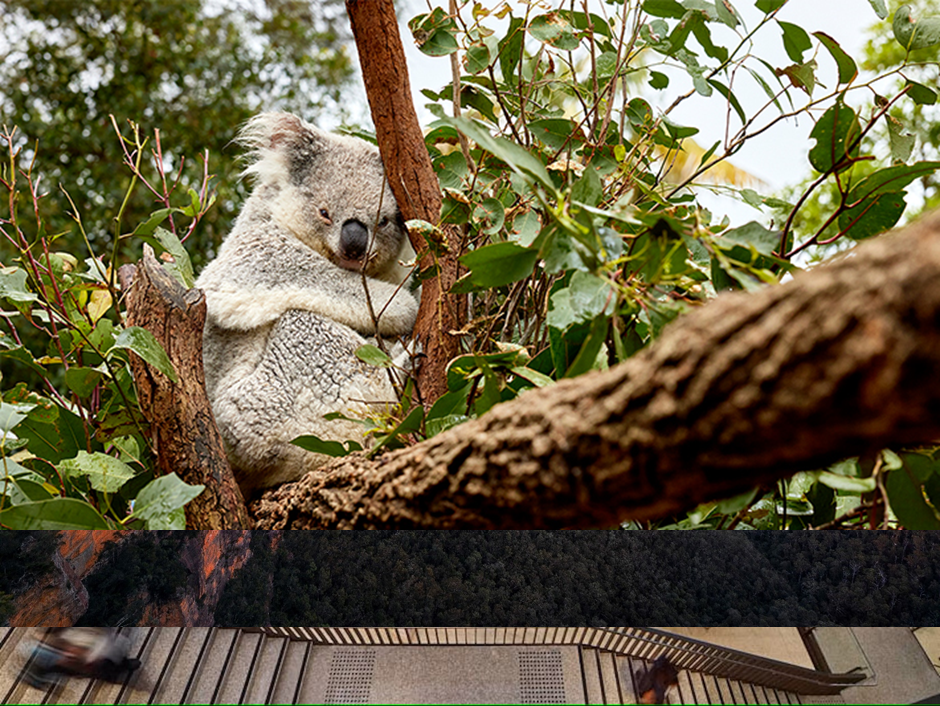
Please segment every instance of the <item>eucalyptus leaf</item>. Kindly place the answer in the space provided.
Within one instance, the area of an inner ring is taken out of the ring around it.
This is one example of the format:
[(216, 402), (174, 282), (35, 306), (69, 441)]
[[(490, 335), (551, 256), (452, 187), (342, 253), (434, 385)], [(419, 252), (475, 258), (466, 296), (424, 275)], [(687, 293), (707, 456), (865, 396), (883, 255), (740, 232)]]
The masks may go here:
[(826, 172), (835, 168), (840, 169), (848, 167), (848, 160), (857, 156), (859, 148), (858, 143), (861, 133), (861, 127), (856, 112), (843, 101), (839, 100), (819, 118), (809, 137), (816, 140), (816, 145), (809, 151), (809, 160), (814, 169), (820, 172)]
[(28, 413), (37, 406), (34, 404), (19, 404), (0, 402), (0, 431), (2, 434), (0, 437), (4, 438), (21, 422), (27, 418)]
[(140, 327), (132, 326), (121, 331), (115, 339), (111, 350), (122, 349), (130, 350), (167, 377), (174, 383), (178, 381), (178, 377), (166, 352), (150, 331)]
[(469, 271), (469, 275), (457, 283), (463, 286), (455, 291), (468, 291), (473, 288), (489, 288), (501, 286), (523, 279), (531, 274), (538, 258), (538, 252), (511, 242), (501, 242), (487, 245), (472, 251), (461, 257), (461, 261)]
[(909, 165), (897, 165), (876, 171), (857, 184), (848, 197), (849, 203), (881, 194), (899, 192), (916, 180), (930, 175), (940, 169), (940, 161), (922, 161)]
[(610, 322), (606, 316), (599, 316), (592, 321), (587, 337), (581, 346), (574, 360), (564, 374), (565, 378), (572, 378), (592, 370), (607, 366), (601, 364), (601, 354), (604, 349)]
[(885, 484), (891, 509), (905, 528), (909, 530), (940, 530), (940, 517), (935, 509), (927, 503), (924, 493), (923, 484), (917, 480), (912, 472), (907, 467), (888, 473)]
[(530, 368), (524, 367), (514, 367), (510, 369), (512, 373), (530, 382), (537, 387), (543, 387), (551, 385), (555, 382), (551, 377)]
[(652, 16), (678, 19), (683, 17), (686, 11), (685, 7), (675, 0), (645, 0), (642, 5), (643, 11)]
[(575, 34), (574, 28), (563, 13), (554, 11), (533, 18), (529, 25), (529, 32), (539, 41), (550, 44), (564, 51), (572, 51), (578, 47), (579, 41)]
[(569, 286), (553, 292), (550, 299), (551, 307), (546, 321), (549, 325), (562, 330), (574, 323), (592, 320), (604, 312), (610, 304), (613, 294), (611, 284), (607, 281), (587, 272), (575, 272), (572, 276)]
[(715, 0), (715, 4), (719, 19), (725, 24), (733, 29), (741, 22), (740, 17), (735, 9), (729, 0)]
[(905, 132), (905, 126), (898, 120), (890, 115), (886, 115), (887, 125), (889, 132), (889, 142), (892, 159), (896, 162), (906, 163), (911, 158), (916, 142), (916, 136)]
[(479, 74), (486, 70), (490, 64), (491, 59), (489, 49), (483, 42), (475, 43), (468, 47), (465, 56), (465, 65), (468, 72), (472, 74)]
[(824, 32), (819, 31), (812, 33), (822, 44), (827, 50), (833, 58), (837, 65), (839, 80), (839, 84), (846, 84), (852, 81), (858, 74), (858, 69), (854, 60), (841, 47), (836, 40)]
[(440, 433), (469, 420), (469, 417), (463, 414), (455, 414), (441, 416), (434, 419), (427, 419), (425, 423), (426, 437), (430, 438)]
[(177, 528), (179, 515), (177, 511), (182, 510), (186, 504), (203, 492), (205, 485), (189, 485), (182, 481), (174, 472), (155, 479), (140, 490), (134, 502), (133, 517), (144, 521), (147, 529), (162, 529), (169, 524)]
[(26, 503), (43, 501), (53, 499), (53, 495), (49, 490), (42, 482), (40, 477), (37, 474), (33, 479), (24, 477), (17, 477), (9, 484), (8, 495), (10, 502), (14, 505), (18, 505)]
[(896, 40), (908, 51), (913, 51), (926, 48), (940, 43), (940, 17), (932, 17), (915, 20), (912, 16), (911, 5), (902, 5), (895, 13), (892, 26)]
[(0, 512), (0, 524), (11, 529), (24, 530), (95, 530), (110, 529), (109, 525), (99, 512), (86, 502), (73, 498), (56, 498), (19, 504)]
[(776, 10), (785, 5), (788, 0), (757, 0), (755, 7), (766, 14), (768, 14)]
[(163, 262), (164, 266), (177, 280), (185, 289), (192, 289), (195, 285), (195, 279), (192, 265), (188, 254), (177, 237), (171, 232), (161, 227), (156, 227), (155, 232), (156, 238), (173, 259), (173, 262)]
[(916, 103), (922, 105), (933, 105), (937, 103), (938, 97), (936, 89), (931, 88), (922, 84), (908, 80), (907, 84), (908, 90), (907, 95)]
[(879, 19), (883, 20), (887, 18), (888, 14), (888, 9), (885, 0), (869, 0), (869, 2), (876, 14)]
[(661, 90), (667, 88), (669, 84), (669, 79), (666, 74), (656, 71), (650, 70), (650, 78), (649, 85), (656, 90)]
[(67, 474), (87, 477), (91, 485), (95, 490), (111, 493), (116, 493), (125, 482), (136, 475), (135, 471), (121, 460), (100, 452), (90, 453), (81, 450), (74, 458), (63, 460), (59, 465), (59, 470)]
[(460, 49), (455, 35), (457, 30), (456, 23), (442, 8), (434, 8), (431, 13), (419, 15), (413, 18), (408, 24), (419, 50), (430, 56), (446, 56)]
[(721, 245), (739, 245), (763, 255), (772, 255), (780, 243), (781, 231), (769, 230), (755, 220), (743, 226), (725, 231), (717, 241)]
[(498, 199), (492, 198), (487, 198), (475, 207), (472, 219), (484, 233), (491, 234), (497, 233), (503, 226), (505, 219), (505, 210), (502, 204)]
[(516, 216), (512, 223), (510, 237), (514, 238), (521, 246), (526, 247), (531, 246), (538, 236), (540, 231), (541, 225), (537, 212), (533, 210), (528, 210)]
[(5, 298), (12, 302), (32, 302), (38, 299), (37, 295), (29, 291), (26, 286), (26, 282), (28, 277), (26, 271), (16, 267), (0, 267), (0, 298)]
[(388, 368), (393, 366), (393, 362), (387, 354), (376, 346), (369, 344), (364, 344), (356, 349), (355, 354), (358, 359), (370, 365), (377, 367)]
[(794, 24), (778, 20), (778, 24), (783, 32), (783, 37), (784, 47), (787, 54), (791, 59), (798, 64), (803, 64), (803, 54), (813, 47), (808, 33), (801, 27)]
[(857, 240), (865, 239), (880, 234), (896, 225), (906, 208), (905, 196), (907, 192), (883, 193), (863, 199), (856, 205), (840, 214), (838, 224), (841, 231), (850, 238)]
[(477, 123), (466, 118), (445, 118), (441, 122), (453, 126), (473, 140), (481, 147), (508, 164), (512, 170), (533, 180), (554, 193), (555, 187), (543, 163), (525, 148), (504, 138), (492, 136), (486, 129)]
[(314, 435), (304, 435), (291, 440), (291, 444), (312, 452), (323, 454), (332, 457), (343, 457), (355, 451), (363, 449), (357, 442), (350, 440), (345, 445), (341, 442), (332, 440), (324, 440)]
[(158, 226), (162, 224), (167, 219), (174, 209), (170, 208), (164, 208), (153, 211), (147, 220), (140, 223), (135, 229), (133, 235), (147, 236), (152, 235)]
[(80, 398), (88, 397), (93, 391), (103, 376), (102, 372), (93, 368), (74, 366), (68, 369), (65, 373), (65, 381), (68, 388)]
[(17, 435), (28, 440), (28, 450), (33, 454), (51, 463), (55, 464), (64, 459), (73, 458), (79, 451), (87, 447), (88, 441), (86, 430), (81, 418), (73, 412), (63, 407), (57, 407), (57, 413), (54, 419), (41, 421), (30, 416), (17, 427)]

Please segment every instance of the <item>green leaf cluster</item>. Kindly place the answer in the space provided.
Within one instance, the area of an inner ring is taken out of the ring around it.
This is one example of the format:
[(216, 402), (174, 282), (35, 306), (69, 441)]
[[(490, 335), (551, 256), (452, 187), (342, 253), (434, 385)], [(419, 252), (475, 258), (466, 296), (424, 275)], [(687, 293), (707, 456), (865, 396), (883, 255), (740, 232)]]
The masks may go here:
[[(763, 18), (747, 28), (732, 1), (645, 0), (610, 4), (598, 15), (562, 3), (483, 6), (451, 14), (440, 7), (411, 21), (417, 44), (430, 44), (429, 54), (456, 54), (464, 71), (459, 86), (460, 117), (453, 117), (454, 85), (423, 92), (436, 119), (425, 138), (445, 195), (442, 224), (463, 228), (469, 245), (459, 260), (466, 270), (451, 291), (472, 294), (473, 314), (463, 333), (467, 353), (450, 362), (447, 393), (427, 412), (423, 433), (428, 436), (480, 414), (528, 389), (625, 361), (649, 344), (676, 317), (722, 292), (773, 286), (827, 247), (873, 237), (895, 225), (904, 214), (909, 187), (936, 175), (940, 159), (913, 159), (908, 124), (884, 107), (908, 101), (923, 107), (936, 97), (930, 81), (910, 81), (869, 107), (859, 105), (873, 85), (835, 37), (776, 17), (786, 0), (757, 0)], [(832, 522), (868, 502), (875, 490), (872, 472), (852, 463), (808, 472), (778, 486), (705, 506), (674, 523), (676, 527), (802, 528)], [(750, 188), (710, 187), (707, 180), (751, 138), (793, 114), (810, 116), (808, 164), (817, 177), (801, 192), (777, 198)], [(674, 108), (687, 101), (721, 101), (728, 115), (727, 138), (704, 151), (693, 142), (700, 127), (677, 121)], [(699, 194), (708, 189), (734, 196), (760, 211), (760, 219), (735, 225), (703, 206)], [(832, 186), (836, 191), (817, 233), (802, 229), (808, 203)], [(893, 130), (891, 158), (875, 158), (869, 136), (885, 125)], [(768, 97), (765, 106), (756, 105), (739, 90), (743, 77), (755, 82)], [(781, 45), (790, 64), (765, 58), (765, 46)], [(650, 90), (675, 94), (657, 107), (643, 95)], [(883, 21), (887, 8), (878, 0), (871, 7)], [(630, 22), (637, 9), (642, 21)]]
[[(6, 244), (14, 253), (0, 268), (0, 300), (9, 329), (0, 334), (0, 434), (0, 528), (23, 530), (108, 529), (118, 527), (146, 529), (185, 529), (184, 506), (204, 488), (185, 484), (173, 474), (155, 478), (156, 461), (147, 425), (139, 406), (129, 364), (133, 354), (173, 381), (177, 379), (171, 360), (150, 331), (125, 324), (120, 295), (109, 258), (93, 255), (82, 262), (66, 251), (55, 251), (34, 190), (26, 190), (26, 198), (35, 199), (26, 219), (15, 206), (23, 191), (35, 178), (31, 165), (21, 163), (7, 132), (10, 172), (21, 177), (2, 182), (9, 210), (3, 214)], [(135, 230), (140, 238), (165, 251), (165, 265), (185, 284), (192, 284), (192, 265), (176, 234), (159, 226), (170, 214), (201, 211), (210, 205), (188, 193), (186, 206), (160, 209)], [(139, 134), (131, 138), (139, 146)]]

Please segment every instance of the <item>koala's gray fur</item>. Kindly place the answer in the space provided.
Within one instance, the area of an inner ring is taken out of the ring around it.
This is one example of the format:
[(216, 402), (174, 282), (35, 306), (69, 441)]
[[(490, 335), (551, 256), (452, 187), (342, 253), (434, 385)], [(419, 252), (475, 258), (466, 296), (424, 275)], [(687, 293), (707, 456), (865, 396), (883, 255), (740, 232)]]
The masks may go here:
[(203, 338), (207, 393), (239, 484), (247, 497), (257, 490), (294, 479), (325, 462), (326, 458), (291, 445), (289, 441), (305, 433), (338, 440), (361, 438), (362, 426), (341, 420), (325, 421), (322, 415), (336, 411), (356, 415), (375, 403), (394, 403), (395, 394), (386, 371), (360, 363), (353, 352), (377, 331), (368, 307), (363, 279), (368, 287), (381, 336), (401, 336), (410, 333), (418, 309), (415, 297), (400, 285), (407, 272), (398, 262), (406, 241), (403, 222), (385, 178), (377, 148), (364, 141), (323, 132), (288, 113), (265, 113), (251, 120), (238, 138), (248, 150), (249, 165), (245, 172), (256, 179), (255, 187), (215, 260), (206, 267), (196, 283), (206, 293), (208, 316)]

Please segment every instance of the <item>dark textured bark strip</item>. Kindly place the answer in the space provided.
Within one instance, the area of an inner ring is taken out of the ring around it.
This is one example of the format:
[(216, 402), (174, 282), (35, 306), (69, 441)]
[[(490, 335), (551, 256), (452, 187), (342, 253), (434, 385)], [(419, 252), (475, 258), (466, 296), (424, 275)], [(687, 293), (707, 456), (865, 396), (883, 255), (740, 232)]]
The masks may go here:
[(206, 393), (202, 355), (202, 334), (206, 316), (205, 297), (199, 289), (185, 290), (156, 260), (151, 249), (145, 245), (143, 259), (135, 266), (124, 266), (121, 272), (122, 287), (127, 291), (127, 325), (143, 327), (155, 335), (173, 362), (179, 380), (176, 384), (135, 355), (131, 355), (131, 364), (141, 409), (150, 424), (153, 443), (157, 451), (160, 470), (164, 474), (174, 472), (187, 483), (206, 485), (205, 491), (186, 506), (187, 529), (244, 529), (250, 527), (244, 501), (227, 460)]
[[(420, 219), (436, 225), (440, 218), (441, 194), (414, 108), (405, 57), (392, 0), (347, 0), (346, 5), (358, 51), (363, 77), (380, 151), (389, 181), (405, 220)], [(446, 392), (446, 364), (459, 353), (459, 338), (450, 332), (461, 330), (467, 315), (466, 296), (447, 293), (460, 274), (459, 262), (461, 235), (457, 228), (445, 228), (446, 244), (441, 244), (439, 256), (432, 255), (418, 233), (409, 234), (423, 271), (437, 265), (439, 275), (423, 282), (421, 302), (413, 336), (421, 345), (424, 358), (417, 377), (418, 386), (427, 405)]]
[(750, 294), (726, 295), (673, 323), (654, 344), (626, 363), (530, 393), (418, 445), (369, 460), (360, 455), (341, 459), (299, 481), (267, 493), (250, 507), (261, 528), (435, 528), (542, 528), (607, 526), (627, 519), (657, 519), (794, 473), (886, 447), (940, 440), (940, 213), (900, 232), (862, 245), (840, 261), (798, 276), (791, 283)]

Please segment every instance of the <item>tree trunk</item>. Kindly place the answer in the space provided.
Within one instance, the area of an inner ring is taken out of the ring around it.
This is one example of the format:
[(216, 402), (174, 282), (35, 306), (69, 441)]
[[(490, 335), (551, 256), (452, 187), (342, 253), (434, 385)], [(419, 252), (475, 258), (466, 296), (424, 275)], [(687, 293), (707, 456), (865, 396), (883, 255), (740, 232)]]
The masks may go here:
[[(362, 72), (380, 151), (388, 179), (405, 220), (419, 219), (437, 225), (440, 217), (441, 193), (414, 109), (406, 62), (392, 0), (347, 0), (346, 5), (358, 51)], [(460, 274), (459, 261), (462, 239), (459, 228), (444, 228), (445, 242), (439, 244), (439, 254), (433, 254), (417, 232), (410, 232), (411, 243), (419, 256), (419, 266), (422, 271), (437, 267), (438, 275), (423, 282), (420, 306), (413, 336), (421, 345), (424, 356), (417, 377), (418, 386), (425, 404), (429, 405), (446, 391), (446, 364), (459, 354), (459, 338), (452, 333), (461, 329), (467, 317), (467, 296), (447, 293)]]
[(245, 504), (228, 462), (206, 393), (202, 354), (202, 342), (206, 311), (205, 297), (199, 289), (186, 290), (159, 264), (149, 246), (144, 246), (144, 258), (136, 266), (128, 265), (121, 268), (122, 289), (127, 292), (127, 325), (143, 327), (151, 332), (161, 344), (173, 363), (178, 379), (176, 384), (132, 353), (130, 360), (141, 410), (150, 424), (153, 445), (157, 452), (158, 464), (163, 474), (174, 472), (186, 483), (205, 485), (205, 490), (186, 506), (187, 529), (244, 529), (250, 526)]
[(745, 491), (801, 470), (820, 468), (838, 459), (876, 451), (884, 447), (928, 443), (940, 438), (940, 213), (897, 234), (863, 244), (835, 263), (798, 276), (790, 283), (753, 293), (725, 295), (672, 323), (655, 343), (624, 364), (528, 393), (425, 442), (369, 460), (360, 454), (340, 459), (296, 482), (267, 493), (250, 507), (261, 529), (465, 528), (508, 529), (608, 526), (629, 519), (651, 519), (672, 515), (705, 501)]

